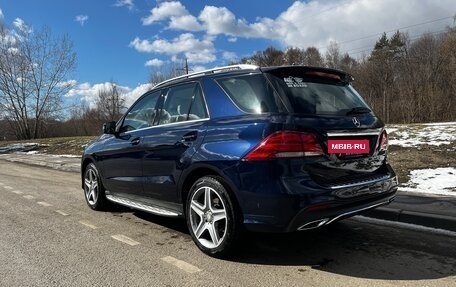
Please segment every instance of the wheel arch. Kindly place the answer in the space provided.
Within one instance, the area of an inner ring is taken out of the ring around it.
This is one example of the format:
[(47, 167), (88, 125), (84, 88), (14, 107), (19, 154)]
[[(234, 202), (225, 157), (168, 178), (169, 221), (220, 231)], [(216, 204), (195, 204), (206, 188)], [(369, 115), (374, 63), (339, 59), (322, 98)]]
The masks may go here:
[(179, 192), (184, 214), (186, 214), (186, 203), (188, 195), (193, 184), (200, 178), (206, 176), (213, 176), (222, 180), (221, 182), (224, 186), (227, 191), (231, 196), (233, 202), (242, 215), (240, 204), (235, 191), (236, 187), (230, 179), (225, 176), (224, 177), (222, 172), (213, 166), (205, 164), (200, 164), (192, 169), (182, 176), (179, 186)]

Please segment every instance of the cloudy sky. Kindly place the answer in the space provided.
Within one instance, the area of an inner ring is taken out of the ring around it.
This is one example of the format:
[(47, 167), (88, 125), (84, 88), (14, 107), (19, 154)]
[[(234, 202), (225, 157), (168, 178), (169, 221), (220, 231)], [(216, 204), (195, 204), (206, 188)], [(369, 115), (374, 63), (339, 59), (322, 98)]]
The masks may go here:
[(423, 33), (442, 33), (447, 26), (454, 26), (456, 11), (456, 0), (333, 0), (290, 1), (286, 0), (236, 0), (227, 1), (217, 0), (169, 1), (147, 0), (74, 0), (70, 1), (50, 0), (31, 1), (27, 0), (0, 0), (0, 20), (11, 29), (31, 29), (49, 26), (54, 34), (68, 34), (73, 41), (78, 58), (78, 67), (74, 75), (75, 88), (68, 96), (73, 99), (93, 99), (100, 87), (112, 79), (128, 94), (129, 102), (148, 89), (147, 82), (152, 71), (156, 71), (179, 59), (187, 58), (191, 69), (198, 70), (227, 64), (231, 61), (245, 57), (271, 46), (281, 49), (292, 46), (302, 48), (315, 46), (323, 53), (331, 41), (338, 42), (341, 52), (347, 52), (355, 58), (369, 52), (382, 32), (392, 33), (397, 30), (408, 33), (412, 40)]

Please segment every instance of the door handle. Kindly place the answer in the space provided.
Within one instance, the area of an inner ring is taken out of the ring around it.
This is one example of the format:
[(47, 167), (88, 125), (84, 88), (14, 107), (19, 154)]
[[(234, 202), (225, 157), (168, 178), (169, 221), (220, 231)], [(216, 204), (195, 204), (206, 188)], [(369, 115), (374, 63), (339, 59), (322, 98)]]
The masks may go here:
[(197, 138), (197, 131), (193, 131), (186, 134), (177, 142), (176, 143), (177, 146), (184, 146), (188, 147), (192, 145), (192, 142), (196, 140)]
[(191, 132), (190, 132), (184, 135), (181, 140), (182, 143), (193, 141), (195, 141), (197, 137), (197, 131), (193, 131)]
[(138, 145), (140, 143), (141, 139), (139, 138), (140, 137), (136, 138), (132, 140), (131, 141), (131, 145)]

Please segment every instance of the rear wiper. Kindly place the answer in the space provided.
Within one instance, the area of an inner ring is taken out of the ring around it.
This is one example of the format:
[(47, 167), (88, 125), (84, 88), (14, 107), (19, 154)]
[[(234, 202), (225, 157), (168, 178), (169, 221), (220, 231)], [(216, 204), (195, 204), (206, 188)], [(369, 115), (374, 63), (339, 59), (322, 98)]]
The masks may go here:
[(355, 107), (353, 108), (345, 114), (347, 115), (360, 114), (372, 112), (371, 111), (369, 108), (363, 107)]

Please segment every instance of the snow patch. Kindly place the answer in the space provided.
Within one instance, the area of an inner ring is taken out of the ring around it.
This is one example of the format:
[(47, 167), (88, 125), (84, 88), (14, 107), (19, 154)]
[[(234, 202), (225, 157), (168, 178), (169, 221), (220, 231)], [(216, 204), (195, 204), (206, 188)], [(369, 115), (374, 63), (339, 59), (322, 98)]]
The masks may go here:
[(0, 147), (0, 154), (4, 153), (21, 152), (27, 152), (32, 151), (36, 149), (41, 145), (37, 143), (17, 143), (15, 144), (10, 144), (4, 147)]
[(456, 168), (452, 167), (448, 167), (444, 168), (426, 169), (414, 170), (410, 172), (410, 181), (404, 184), (405, 187), (401, 187), (400, 190), (411, 192), (432, 194), (447, 195), (456, 196)]
[(389, 134), (389, 145), (395, 145), (403, 147), (416, 147), (422, 145), (440, 146), (441, 145), (449, 145), (456, 140), (456, 122), (449, 122), (447, 123), (432, 123), (420, 125), (396, 125), (388, 126), (387, 130)]

